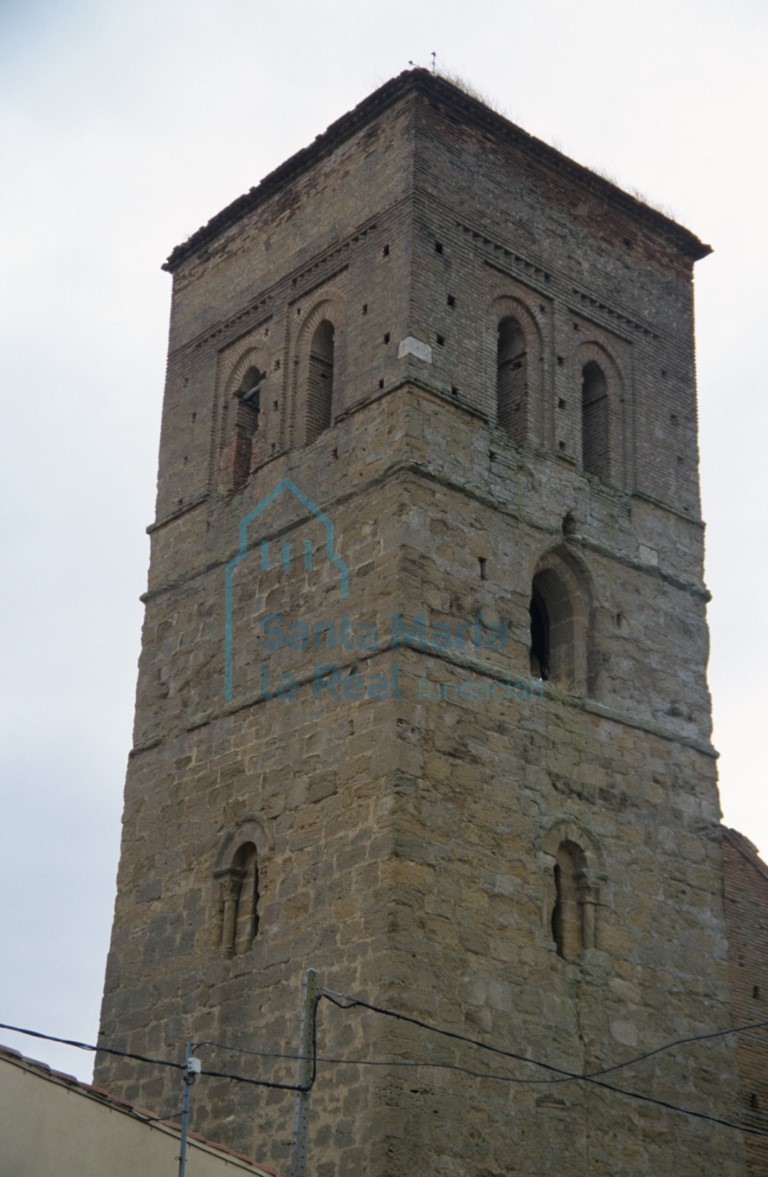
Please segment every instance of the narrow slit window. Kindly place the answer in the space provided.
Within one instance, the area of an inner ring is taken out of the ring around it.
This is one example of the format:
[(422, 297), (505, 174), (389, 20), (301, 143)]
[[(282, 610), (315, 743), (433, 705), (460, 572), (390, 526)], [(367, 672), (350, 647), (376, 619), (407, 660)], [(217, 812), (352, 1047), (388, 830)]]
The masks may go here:
[(233, 482), (234, 489), (241, 489), (246, 483), (251, 473), (255, 438), (259, 430), (261, 405), (261, 388), (266, 375), (255, 366), (248, 369), (235, 395), (236, 401), (234, 433)]
[(590, 361), (583, 367), (581, 396), (582, 408), (582, 466), (585, 471), (607, 482), (609, 477), (608, 389), (606, 378), (600, 366), (595, 361)]
[(518, 321), (511, 316), (501, 320), (498, 327), (496, 368), (497, 376), (497, 422), (516, 444), (524, 443), (527, 437), (528, 393), (527, 355), (525, 336)]
[(308, 374), (306, 443), (312, 442), (332, 425), (333, 387), (334, 383), (334, 326), (329, 320), (323, 320), (318, 326), (313, 334), (310, 346)]
[(544, 599), (534, 582), (531, 602), (529, 608), (531, 620), (530, 627), (530, 670), (532, 677), (546, 681), (550, 676), (550, 630), (548, 613)]
[(575, 842), (563, 841), (558, 848), (554, 868), (555, 900), (551, 919), (552, 935), (559, 956), (568, 961), (576, 961), (585, 947), (584, 909), (585, 857), (580, 847)]
[(223, 900), (221, 945), (226, 956), (239, 955), (249, 950), (255, 940), (258, 930), (259, 879), (256, 847), (251, 842), (241, 845), (234, 856), (230, 867), (220, 874)]

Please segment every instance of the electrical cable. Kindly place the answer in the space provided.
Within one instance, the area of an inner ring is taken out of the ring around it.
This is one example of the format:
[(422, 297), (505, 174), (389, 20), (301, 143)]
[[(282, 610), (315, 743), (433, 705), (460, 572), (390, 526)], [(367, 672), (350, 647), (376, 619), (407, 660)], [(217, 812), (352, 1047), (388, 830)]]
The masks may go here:
[[(768, 1132), (690, 1109), (602, 1081), (598, 1075), (645, 1059), (677, 1045), (768, 1026), (767, 1022), (680, 1039), (604, 1071), (581, 1074), (492, 1045), (458, 1032), (434, 1026), (420, 1019), (343, 994), (321, 988), (313, 1001), (313, 1069), (309, 1082), (303, 1085), (278, 1083), (221, 1071), (203, 1070), (201, 1076), (215, 1077), (267, 1088), (297, 1092), (309, 1092), (317, 1079), (317, 1062), (385, 1066), (431, 1067), (454, 1070), (475, 1077), (512, 1083), (532, 1083), (572, 1081), (587, 1082), (609, 1091), (750, 1134), (768, 1137)], [(480, 1049), (556, 1073), (560, 1078), (553, 1080), (524, 1079), (474, 1071), (456, 1064), (407, 1061), (328, 1059), (318, 1058), (316, 1051), (316, 1011), (321, 997), (342, 1010), (360, 1008), (410, 1024), (434, 1034), (472, 1045)], [(1, 1029), (94, 1052), (101, 1052), (150, 1064), (185, 1069), (185, 1064), (150, 1057), (109, 1047), (87, 1044), (1, 1023)], [(222, 1044), (205, 1041), (197, 1044), (196, 1048), (209, 1045), (257, 1056), (298, 1060), (300, 1056), (227, 1047)]]
[[(570, 1072), (554, 1078), (523, 1079), (511, 1076), (492, 1075), (472, 1070), (454, 1063), (427, 1061), (395, 1060), (377, 1060), (354, 1058), (338, 1058), (327, 1056), (317, 1056), (317, 1063), (343, 1065), (416, 1067), (423, 1066), (441, 1069), (455, 1070), (472, 1076), (494, 1078), (521, 1084), (550, 1084), (575, 1081)], [(642, 1054), (598, 1070), (585, 1072), (577, 1077), (578, 1079), (595, 1078), (639, 1063), (681, 1045), (768, 1028), (768, 1020), (673, 1040)], [(301, 1057), (293, 1053), (262, 1051), (207, 1040), (196, 1044), (195, 1050), (207, 1046), (254, 1057), (298, 1061)], [(483, 1048), (487, 1045), (481, 1041), (467, 1037), (466, 1041)], [(545, 1065), (523, 1056), (510, 1056), (537, 1065)], [(328, 995), (331, 1000), (340, 995), (325, 991), (318, 996)], [(443, 1032), (439, 1028), (429, 1027), (427, 1023), (418, 1023), (439, 1033)]]
[(641, 1093), (619, 1087), (587, 1074), (580, 1074), (494, 1046), (460, 1033), (432, 1026), (420, 1019), (368, 1003), (362, 1000), (323, 989), (322, 996), (341, 1009), (364, 1008), (381, 1015), (400, 1020), (444, 1037), (467, 1043), (496, 1054), (555, 1072), (571, 1080), (586, 1082), (606, 1090), (697, 1118), (711, 1122), (753, 1135), (768, 1137), (767, 1131), (738, 1124), (731, 1121), (687, 1108)]
[[(148, 1064), (164, 1066), (180, 1070), (186, 1070), (186, 1064), (146, 1056), (100, 1045), (89, 1044), (42, 1033), (7, 1024), (0, 1023), (0, 1029), (58, 1043), (91, 1052), (99, 1052), (143, 1062)], [(308, 1090), (307, 1086), (282, 1084), (235, 1074), (215, 1071), (201, 1071), (201, 1075), (223, 1078), (248, 1084), (281, 1090), (300, 1091)]]

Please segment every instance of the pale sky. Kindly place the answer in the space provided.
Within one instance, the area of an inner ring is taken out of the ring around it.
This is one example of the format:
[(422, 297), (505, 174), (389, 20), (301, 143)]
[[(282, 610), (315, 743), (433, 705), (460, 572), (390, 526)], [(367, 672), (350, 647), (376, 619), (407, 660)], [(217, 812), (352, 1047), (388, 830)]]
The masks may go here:
[[(4, 540), (0, 778), (3, 827), (0, 1022), (94, 1042), (114, 897), (125, 764), (128, 755), (148, 549), (144, 528), (152, 519), (171, 280), (159, 267), (176, 244), (411, 61), (459, 75), (513, 121), (675, 216), (717, 251), (695, 268), (702, 472), (712, 648), (710, 676), (725, 818), (768, 853), (768, 811), (761, 739), (768, 712), (763, 514), (768, 476), (764, 371), (767, 179), (766, 148), (768, 8), (762, 0), (544, 0), (528, 6), (506, 0), (358, 1), (258, 0), (3, 0), (0, 4), (2, 297), (3, 491), (0, 501)], [(88, 1079), (92, 1056), (0, 1031), (0, 1042)]]

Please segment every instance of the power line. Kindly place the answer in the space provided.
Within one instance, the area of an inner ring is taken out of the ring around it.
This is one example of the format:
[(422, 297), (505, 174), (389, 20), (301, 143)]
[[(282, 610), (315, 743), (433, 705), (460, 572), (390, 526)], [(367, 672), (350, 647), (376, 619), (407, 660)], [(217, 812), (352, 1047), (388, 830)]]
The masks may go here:
[[(99, 1052), (146, 1063), (186, 1071), (186, 1064), (163, 1059), (154, 1058), (101, 1045), (95, 1045), (50, 1035), (11, 1025), (0, 1023), (0, 1029), (58, 1043), (91, 1052)], [(253, 1085), (282, 1090), (301, 1091), (306, 1088), (293, 1084), (285, 1084), (262, 1080), (231, 1073), (215, 1071), (202, 1071), (203, 1075), (231, 1080)]]
[[(315, 1002), (315, 1009), (323, 997), (338, 1008), (348, 1010), (357, 1007), (413, 1025), (430, 1033), (468, 1044), (491, 1053), (556, 1073), (557, 1079), (527, 1079), (476, 1071), (457, 1064), (402, 1060), (367, 1060), (324, 1058), (313, 1052), (314, 1064), (310, 1080), (306, 1085), (277, 1083), (223, 1071), (203, 1070), (201, 1075), (273, 1089), (300, 1092), (310, 1090), (317, 1079), (317, 1063), (396, 1067), (428, 1067), (455, 1071), (479, 1078), (516, 1084), (535, 1084), (570, 1081), (586, 1082), (612, 1092), (754, 1135), (768, 1137), (768, 1132), (691, 1109), (604, 1082), (597, 1076), (622, 1067), (628, 1066), (682, 1044), (767, 1027), (768, 1021), (676, 1040), (625, 1062), (598, 1072), (579, 1073), (493, 1045), (455, 1031), (432, 1025), (416, 1017), (375, 1005), (361, 999), (322, 989)], [(146, 1056), (105, 1046), (97, 1046), (0, 1023), (1, 1029), (93, 1052), (97, 1051), (154, 1065), (185, 1070), (185, 1064)], [(197, 1048), (208, 1045), (258, 1057), (296, 1060), (300, 1056), (275, 1052), (262, 1052), (206, 1041), (198, 1044)]]
[[(606, 1067), (574, 1076), (571, 1072), (562, 1072), (555, 1078), (521, 1078), (513, 1076), (494, 1075), (469, 1069), (460, 1065), (448, 1062), (346, 1058), (318, 1056), (316, 1062), (326, 1064), (351, 1065), (378, 1067), (391, 1066), (416, 1068), (420, 1066), (458, 1071), (472, 1076), (493, 1078), (521, 1084), (549, 1084), (572, 1082), (576, 1079), (596, 1078), (637, 1064), (679, 1046), (731, 1035), (736, 1035), (754, 1030), (768, 1028), (768, 1020), (676, 1039), (644, 1053)], [(256, 1050), (209, 1040), (196, 1044), (196, 1049), (211, 1047), (258, 1058), (297, 1061), (300, 1056), (294, 1053)], [(543, 1067), (548, 1065), (525, 1056), (503, 1051), (515, 1059)], [(447, 1036), (452, 1032), (415, 1020), (419, 1026)], [(482, 1048), (494, 1049), (481, 1041), (467, 1037), (465, 1041)], [(329, 998), (334, 1005), (339, 1003), (333, 999), (341, 996), (325, 990), (321, 995)], [(377, 1007), (366, 1006), (381, 1013)], [(394, 1011), (389, 1011), (393, 1016), (397, 1016)], [(355, 1001), (355, 1004), (367, 1004)]]
[(374, 1005), (359, 999), (325, 990), (322, 995), (338, 1008), (347, 1009), (358, 1007), (411, 1024), (435, 1034), (473, 1045), (481, 1049), (554, 1072), (568, 1079), (586, 1082), (606, 1090), (697, 1118), (751, 1134), (768, 1137), (768, 1132), (735, 1123), (731, 1121), (687, 1108), (638, 1092), (618, 1087), (588, 1074), (579, 1074), (481, 1041), (460, 1033), (431, 1025), (415, 1017)]

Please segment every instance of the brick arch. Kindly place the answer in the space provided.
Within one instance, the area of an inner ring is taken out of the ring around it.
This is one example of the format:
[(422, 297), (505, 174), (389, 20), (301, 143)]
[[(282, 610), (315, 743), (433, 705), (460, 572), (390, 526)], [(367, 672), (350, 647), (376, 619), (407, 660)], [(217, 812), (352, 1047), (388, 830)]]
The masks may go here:
[[(259, 345), (249, 344), (240, 354), (234, 365), (230, 367), (229, 374), (224, 383), (225, 397), (231, 397), (239, 386), (243, 378), (250, 367), (256, 367), (264, 371), (262, 349)], [(261, 355), (261, 365), (258, 361)]]
[(307, 391), (309, 372), (309, 347), (317, 327), (326, 319), (334, 326), (334, 402), (338, 406), (340, 389), (339, 372), (339, 344), (344, 314), (343, 304), (338, 294), (326, 293), (302, 313), (295, 339), (293, 354), (293, 365), (294, 373), (291, 424), (291, 441), (294, 446), (303, 446), (306, 442)]
[(266, 373), (266, 369), (263, 348), (250, 342), (240, 353), (234, 363), (230, 365), (228, 374), (223, 381), (223, 395), (221, 399), (218, 456), (219, 482), (221, 491), (239, 490), (247, 482), (253, 463), (262, 457), (265, 413), (261, 414), (262, 421), (259, 440), (251, 438), (245, 407), (238, 404), (235, 395), (249, 369), (254, 367)]
[[(515, 295), (502, 292), (496, 295), (490, 303), (486, 320), (488, 324), (486, 347), (487, 354), (493, 357), (492, 369), (495, 381), (499, 378), (496, 363), (499, 325), (507, 318), (515, 319), (519, 325), (525, 341), (526, 363), (526, 393), (524, 411), (525, 419), (516, 429), (522, 442), (539, 446), (543, 445), (546, 426), (544, 387), (544, 350), (542, 334), (534, 314), (525, 301)], [(493, 395), (494, 419), (497, 423), (496, 402), (497, 391), (494, 385)]]
[[(626, 472), (627, 468), (626, 445), (625, 380), (620, 366), (610, 351), (603, 344), (593, 340), (585, 340), (579, 344), (574, 354), (574, 383), (578, 385), (578, 394), (581, 399), (581, 385), (583, 369), (590, 363), (598, 365), (606, 380), (605, 422), (606, 470), (602, 480), (615, 487), (622, 488), (626, 485)], [(583, 464), (585, 419), (583, 408), (580, 418), (579, 443), (577, 450)]]

